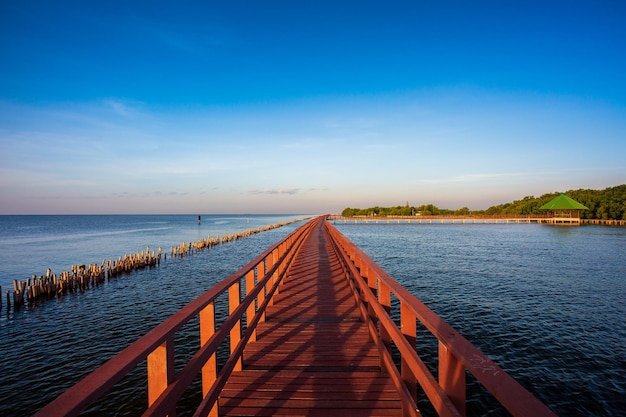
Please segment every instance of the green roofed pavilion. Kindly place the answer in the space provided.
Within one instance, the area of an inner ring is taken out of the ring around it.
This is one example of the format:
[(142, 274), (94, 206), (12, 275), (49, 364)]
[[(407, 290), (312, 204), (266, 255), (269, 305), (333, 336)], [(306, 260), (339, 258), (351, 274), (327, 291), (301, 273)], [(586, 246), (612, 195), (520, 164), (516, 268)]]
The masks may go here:
[(578, 202), (563, 194), (561, 194), (549, 202), (540, 207), (539, 209), (544, 210), (587, 210), (588, 208), (582, 204)]
[(561, 194), (547, 203), (538, 208), (541, 210), (547, 210), (552, 211), (554, 216), (553, 223), (580, 223), (580, 211), (589, 209), (587, 207), (580, 203), (563, 194)]

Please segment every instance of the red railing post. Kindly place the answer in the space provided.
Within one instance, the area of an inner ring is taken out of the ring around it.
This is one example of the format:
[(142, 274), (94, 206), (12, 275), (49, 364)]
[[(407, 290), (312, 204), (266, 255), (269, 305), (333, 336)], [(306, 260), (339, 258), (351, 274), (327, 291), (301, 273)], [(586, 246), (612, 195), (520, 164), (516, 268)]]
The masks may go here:
[(377, 295), (377, 284), (378, 278), (375, 272), (368, 268), (367, 263), (362, 261), (361, 264), (361, 275), (366, 277), (368, 286), (371, 292), (375, 295)]
[[(358, 257), (361, 268), (361, 274), (366, 280), (369, 289), (376, 297), (377, 293), (377, 277), (374, 271), (369, 268), (367, 263), (362, 260)], [(373, 306), (368, 303), (368, 313), (371, 319), (376, 326), (378, 322)]]
[[(246, 297), (251, 293), (255, 286), (255, 270), (251, 269), (246, 275), (245, 281), (246, 291)], [(256, 307), (255, 302), (256, 301), (252, 300), (246, 311), (246, 316), (247, 328), (249, 328), (251, 322), (256, 312)], [(256, 329), (253, 329), (250, 337), (249, 341), (252, 342), (256, 341)]]
[[(417, 316), (411, 308), (403, 303), (400, 304), (400, 312), (401, 332), (410, 344), (412, 349), (415, 351), (416, 347), (416, 324)], [(417, 380), (416, 375), (414, 375), (404, 357), (401, 357), (401, 374), (406, 385), (414, 400), (417, 402)]]
[[(257, 266), (257, 282), (262, 281), (265, 275), (265, 259), (259, 262)], [(257, 304), (260, 306), (264, 302), (266, 289), (264, 285), (260, 290), (258, 295)], [(263, 311), (260, 318), (259, 322), (265, 322), (265, 311)]]
[[(148, 406), (152, 405), (167, 388), (172, 381), (174, 376), (174, 354), (173, 339), (169, 338), (147, 356), (148, 397)], [(175, 413), (175, 404), (170, 404), (170, 408), (168, 415), (173, 416)]]
[[(378, 301), (383, 308), (389, 316), (391, 312), (391, 293), (389, 288), (381, 279), (378, 282), (379, 287), (378, 290)], [(378, 327), (378, 331), (381, 339), (386, 347), (387, 351), (391, 352), (391, 342), (392, 338), (384, 325), (381, 322)], [(381, 354), (381, 363), (383, 359)], [(381, 367), (382, 369), (382, 362)]]
[[(266, 259), (266, 266), (265, 270), (267, 274), (272, 268), (274, 264), (274, 250), (272, 250), (272, 252), (268, 254), (267, 258)], [(267, 284), (266, 289), (269, 288), (271, 289), (273, 284), (273, 277), (270, 277)], [(268, 306), (272, 306), (273, 304), (273, 296), (269, 301)]]
[(392, 313), (391, 312), (391, 292), (389, 286), (382, 280), (378, 280), (378, 300), (388, 314)]
[[(229, 315), (233, 315), (234, 310), (239, 306), (241, 299), (241, 283), (239, 279), (229, 287)], [(241, 321), (237, 320), (236, 324), (235, 324), (230, 331), (230, 350), (231, 356), (235, 350), (237, 345), (241, 339)], [(234, 370), (239, 372), (242, 368), (242, 360), (240, 356), (235, 365)]]
[[(207, 306), (200, 311), (200, 343), (203, 347), (215, 333), (215, 308), (214, 301), (211, 301)], [(207, 396), (217, 377), (217, 362), (216, 353), (213, 353), (202, 368), (202, 384), (203, 398)], [(217, 417), (218, 413), (217, 403), (215, 404), (209, 414), (210, 417)]]
[(462, 362), (439, 340), (438, 355), (438, 360), (439, 384), (462, 416), (466, 416), (466, 380), (465, 369)]
[[(273, 265), (275, 265), (279, 264), (280, 257), (282, 254), (281, 246), (279, 245), (273, 252)], [(279, 279), (280, 265), (278, 265), (278, 266), (275, 270), (272, 277), (271, 282), (272, 288), (278, 280)], [(279, 288), (277, 287), (272, 297), (272, 303), (271, 303), (273, 306), (273, 300), (275, 296), (279, 293)]]

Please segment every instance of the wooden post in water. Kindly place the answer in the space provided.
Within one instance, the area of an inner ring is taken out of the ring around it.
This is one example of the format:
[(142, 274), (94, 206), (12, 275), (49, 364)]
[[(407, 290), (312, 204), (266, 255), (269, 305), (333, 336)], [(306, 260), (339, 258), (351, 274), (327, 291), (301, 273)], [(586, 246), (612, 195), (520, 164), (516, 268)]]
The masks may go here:
[(13, 280), (14, 286), (13, 299), (14, 305), (15, 310), (23, 304), (23, 296), (24, 290), (26, 286), (26, 283), (18, 280)]

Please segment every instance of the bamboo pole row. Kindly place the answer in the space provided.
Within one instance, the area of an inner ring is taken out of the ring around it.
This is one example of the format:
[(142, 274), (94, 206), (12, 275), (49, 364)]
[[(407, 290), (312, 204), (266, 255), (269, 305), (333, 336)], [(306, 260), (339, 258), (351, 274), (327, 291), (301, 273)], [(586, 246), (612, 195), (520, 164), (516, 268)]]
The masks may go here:
[[(167, 261), (167, 254), (160, 246), (155, 254), (148, 246), (145, 251), (139, 251), (133, 254), (126, 254), (115, 260), (104, 259), (101, 264), (72, 265), (71, 271), (61, 272), (58, 276), (48, 269), (45, 275), (39, 276), (35, 275), (23, 281), (19, 280), (13, 280), (13, 291), (6, 290), (6, 296), (7, 310), (13, 305), (14, 309), (18, 309), (24, 305), (25, 298), (30, 304), (42, 299), (60, 297), (66, 294), (95, 287), (107, 280), (123, 273), (128, 273), (134, 270), (160, 265), (162, 259)], [(194, 252), (247, 237), (265, 231), (274, 229), (303, 220), (299, 219), (288, 222), (284, 222), (216, 237), (209, 236), (196, 242), (183, 243), (171, 248), (171, 256), (175, 258), (182, 257)], [(0, 307), (2, 304), (2, 289), (0, 285)]]
[(298, 219), (292, 221), (263, 226), (258, 228), (245, 230), (244, 231), (213, 237), (209, 234), (206, 239), (202, 239), (195, 242), (184, 242), (177, 246), (171, 247), (170, 255), (175, 258), (185, 256), (191, 253), (198, 252), (204, 249), (224, 244), (252, 236), (252, 235), (278, 228), (304, 220), (305, 219)]
[(24, 298), (31, 303), (44, 298), (51, 298), (64, 295), (69, 292), (82, 291), (88, 288), (97, 286), (107, 280), (120, 274), (151, 266), (159, 265), (164, 251), (159, 247), (157, 252), (151, 251), (148, 246), (145, 251), (139, 251), (133, 254), (126, 254), (115, 260), (104, 259), (101, 264), (77, 265), (72, 265), (71, 270), (62, 272), (57, 276), (49, 268), (45, 275), (39, 276), (35, 275), (23, 281), (13, 280), (14, 289), (11, 295), (7, 289), (7, 309), (13, 303), (14, 308), (18, 308), (24, 305)]

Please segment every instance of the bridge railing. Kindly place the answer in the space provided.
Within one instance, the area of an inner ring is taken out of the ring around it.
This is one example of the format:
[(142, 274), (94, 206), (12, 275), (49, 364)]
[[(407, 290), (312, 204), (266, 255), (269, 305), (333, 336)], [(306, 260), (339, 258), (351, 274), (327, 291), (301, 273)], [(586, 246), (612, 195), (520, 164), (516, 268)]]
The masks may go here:
[[(396, 383), (402, 383), (401, 389), (410, 396), (412, 401), (404, 399), (404, 415), (411, 415), (416, 407), (417, 383), (440, 416), (466, 416), (466, 371), (472, 374), (513, 416), (524, 417), (555, 416), (553, 412), (450, 326), (391, 277), (359, 248), (327, 221), (324, 226), (332, 239), (337, 252), (344, 260), (343, 266), (350, 278), (355, 296), (370, 327), (370, 333), (382, 350), (381, 355), (382, 364), (389, 372)], [(438, 339), (438, 379), (433, 375), (416, 352), (417, 320)], [(399, 301), (400, 326), (398, 327), (391, 316), (391, 294)], [(390, 349), (393, 342), (401, 357), (399, 370), (391, 358)]]
[[(299, 228), (269, 248), (238, 271), (225, 279), (174, 314), (58, 397), (38, 412), (35, 416), (74, 416), (79, 414), (108, 392), (113, 386), (143, 362), (147, 361), (148, 408), (143, 415), (175, 415), (176, 403), (197, 376), (201, 374), (203, 399), (195, 411), (194, 416), (217, 415), (217, 404), (218, 396), (231, 372), (241, 369), (243, 350), (247, 342), (255, 340), (257, 323), (264, 321), (266, 307), (272, 303), (272, 299), (289, 265), (301, 244), (316, 223), (323, 219), (318, 218)], [(199, 316), (200, 347), (180, 372), (176, 373), (174, 366), (174, 337), (187, 322)], [(228, 293), (229, 313), (220, 326), (216, 328), (216, 298)], [(230, 356), (218, 372), (217, 349), (229, 339)], [(245, 288), (245, 295), (242, 300), (242, 283)]]
[(370, 221), (405, 220), (418, 221), (435, 220), (495, 220), (520, 220), (549, 219), (555, 217), (553, 213), (545, 213), (543, 214), (518, 214), (512, 215), (500, 214), (488, 215), (484, 214), (478, 215), (471, 214), (465, 215), (458, 215), (454, 214), (446, 215), (415, 215), (411, 216), (395, 215), (358, 215), (352, 216), (330, 215), (326, 218), (331, 221), (353, 221), (366, 220)]

